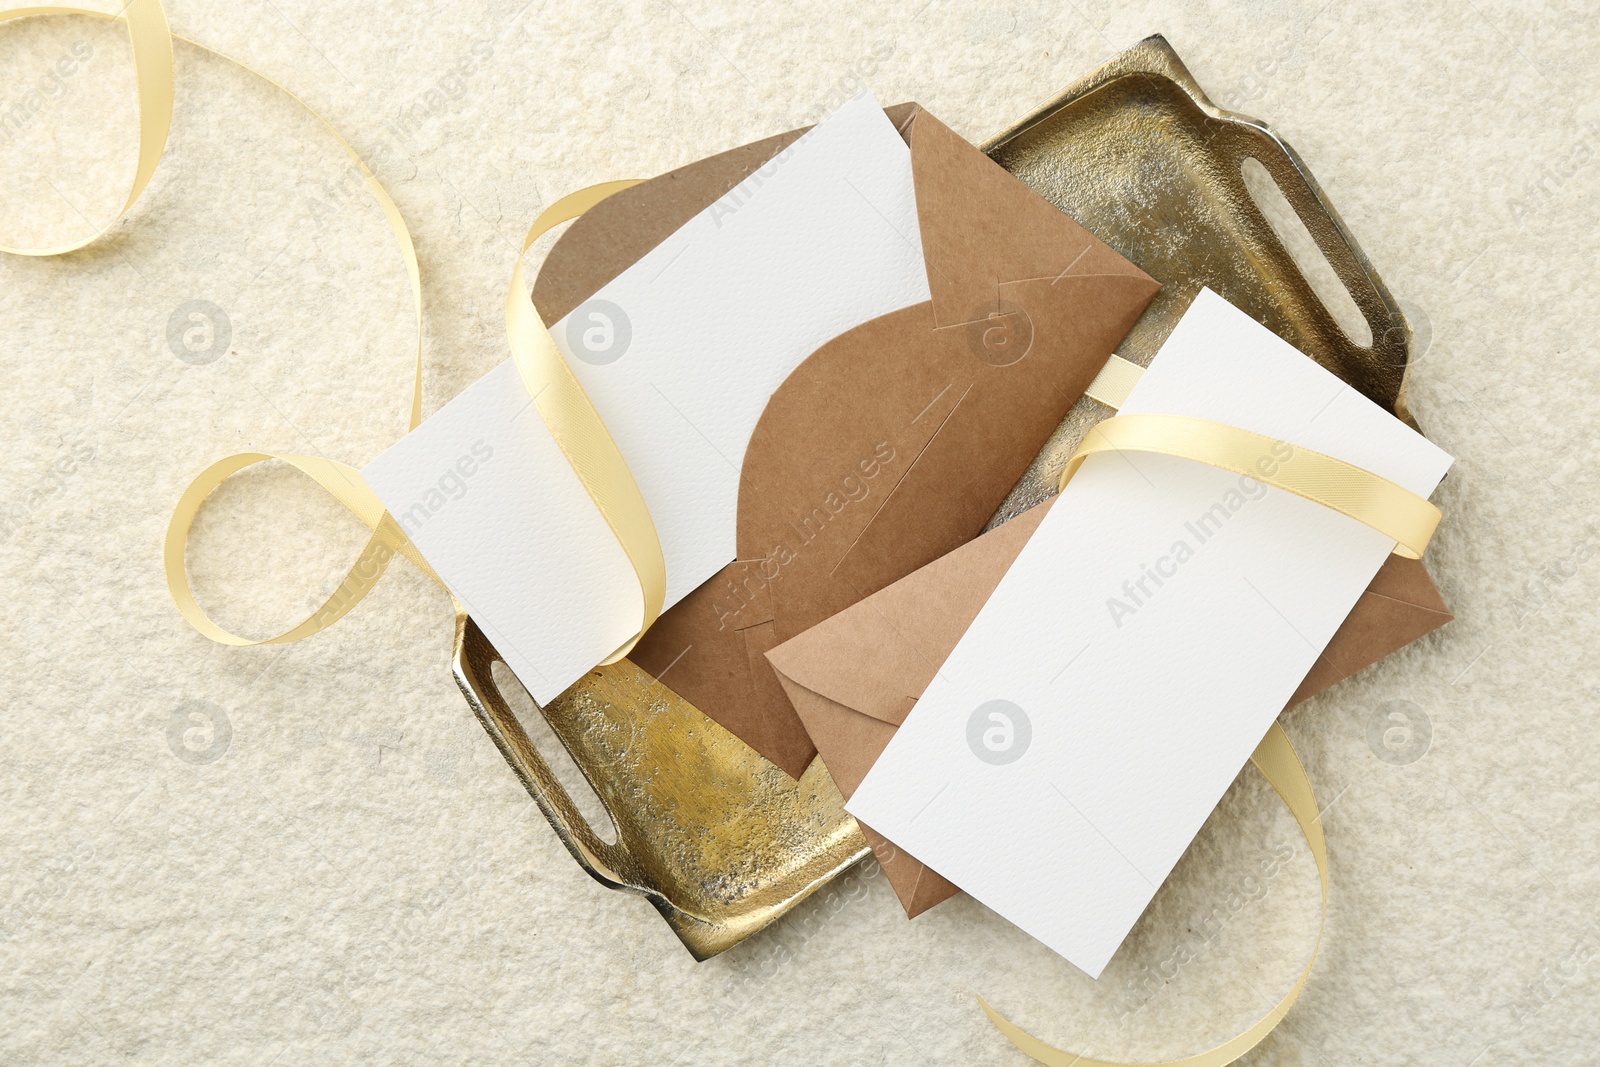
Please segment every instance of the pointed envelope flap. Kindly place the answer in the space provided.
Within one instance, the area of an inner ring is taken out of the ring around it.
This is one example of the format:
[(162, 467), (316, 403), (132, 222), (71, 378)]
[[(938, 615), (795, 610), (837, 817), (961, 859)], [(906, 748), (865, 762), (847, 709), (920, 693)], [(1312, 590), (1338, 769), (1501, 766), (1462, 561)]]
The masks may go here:
[(1289, 707), (1331, 686), (1454, 618), (1421, 562), (1391, 554), (1289, 701)]
[(973, 321), (1000, 311), (1001, 285), (1029, 280), (1108, 275), (1146, 278), (1144, 274), (1054, 205), (960, 137), (924, 109), (913, 114), (907, 138), (911, 149), (919, 223), (936, 325), (942, 326)]
[[(782, 674), (775, 672), (812, 737), (827, 739), (818, 742), (828, 770), (844, 797), (851, 796), (898, 727), (863, 714), (803, 687)], [(906, 912), (911, 918), (959, 892), (957, 887), (863, 823), (857, 823)]]
[[(766, 653), (767, 657), (842, 794), (849, 799), (1053, 503), (1053, 497)], [(1291, 707), (1451, 620), (1452, 616), (1420, 560), (1389, 557), (1290, 700)], [(910, 918), (960, 890), (866, 826), (862, 828)]]
[(959, 888), (914, 857), (900, 849), (866, 824), (857, 822), (903, 906), (908, 918), (913, 918), (935, 905), (959, 893)]
[[(925, 566), (856, 605), (770, 651), (767, 656), (791, 696), (797, 684), (842, 707), (897, 728), (976, 616), (1053, 503), (1053, 498)], [(816, 729), (805, 725), (832, 770), (833, 764)]]

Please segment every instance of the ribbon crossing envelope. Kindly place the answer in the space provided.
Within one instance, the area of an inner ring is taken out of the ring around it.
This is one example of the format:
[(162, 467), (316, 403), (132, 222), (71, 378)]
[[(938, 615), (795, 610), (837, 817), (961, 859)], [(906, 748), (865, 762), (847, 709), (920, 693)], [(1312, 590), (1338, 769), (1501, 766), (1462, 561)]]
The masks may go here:
[[(850, 798), (962, 638), (1055, 502), (1048, 500), (771, 651), (767, 656), (842, 792)], [(1448, 621), (1451, 617), (1420, 562), (1390, 555), (1287, 701), (1295, 704)], [(863, 827), (909, 915), (915, 915), (954, 894), (957, 888), (867, 826)]]
[[(767, 653), (768, 658), (845, 799), (849, 799), (1052, 504), (1053, 497)], [(1290, 700), (1291, 707), (1450, 621), (1452, 617), (1421, 562), (1393, 555), (1384, 565)], [(958, 893), (956, 887), (862, 823), (862, 829), (910, 918)]]

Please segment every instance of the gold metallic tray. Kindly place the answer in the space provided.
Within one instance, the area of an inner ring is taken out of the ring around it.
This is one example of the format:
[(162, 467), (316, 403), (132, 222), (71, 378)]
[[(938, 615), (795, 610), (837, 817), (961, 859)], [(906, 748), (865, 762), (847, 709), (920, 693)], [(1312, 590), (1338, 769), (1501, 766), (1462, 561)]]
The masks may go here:
[[(1381, 404), (1408, 418), (1402, 396), (1410, 333), (1397, 306), (1296, 154), (1264, 124), (1214, 107), (1163, 39), (1155, 36), (1128, 50), (986, 145), (988, 154), (1165, 285), (1120, 349), (1123, 356), (1146, 365), (1202, 284), (1211, 287)], [(655, 906), (696, 959), (705, 959), (749, 936), (867, 854), (868, 847), (819, 760), (796, 782), (671, 691), (627, 661), (596, 670), (542, 710), (544, 718), (601, 800), (616, 828), (610, 844), (588, 824), (526, 733), (492, 675), (499, 654), (469, 618), (458, 618), (454, 675), (473, 710), (577, 862), (604, 886), (640, 893)], [(1266, 170), (1348, 294), (1362, 337), (1353, 340), (1317, 294), (1251, 194), (1242, 169), (1252, 157)], [(1076, 406), (996, 517), (997, 523), (1048, 495), (1053, 474), (1087, 428), (1110, 411), (1086, 398)]]
[[(1411, 333), (1398, 306), (1298, 154), (1263, 122), (1213, 105), (1163, 37), (1153, 36), (1128, 49), (983, 146), (988, 155), (1164, 285), (1118, 349), (1123, 357), (1146, 366), (1202, 286), (1215, 290), (1380, 405), (1415, 427), (1403, 396)], [(1058, 472), (1089, 427), (1111, 410), (1086, 397), (1074, 408), (995, 517), (995, 525), (1050, 495)], [(1345, 306), (1337, 319), (1254, 198), (1245, 177), (1252, 158), (1282, 197), (1280, 217), (1291, 214), (1301, 225), (1312, 268), (1322, 267), (1324, 293)]]
[(540, 710), (595, 792), (615, 825), (615, 841), (609, 844), (590, 826), (530, 739), (492, 675), (499, 654), (469, 617), (458, 618), (454, 674), (471, 707), (574, 858), (601, 884), (642, 894), (655, 906), (694, 957), (703, 960), (743, 940), (870, 851), (820, 761), (815, 760), (798, 782), (628, 660), (598, 669)]

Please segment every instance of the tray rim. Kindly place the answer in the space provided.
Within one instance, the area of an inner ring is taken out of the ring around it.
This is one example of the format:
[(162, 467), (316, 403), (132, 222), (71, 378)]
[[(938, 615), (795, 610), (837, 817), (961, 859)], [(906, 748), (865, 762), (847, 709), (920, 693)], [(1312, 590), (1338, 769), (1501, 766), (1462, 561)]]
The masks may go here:
[[(1359, 274), (1391, 322), (1403, 329), (1398, 343), (1400, 378), (1391, 407), (1398, 418), (1421, 432), (1407, 399), (1413, 337), (1411, 327), (1396, 299), (1300, 154), (1266, 121), (1214, 104), (1162, 33), (1146, 37), (1061, 89), (1029, 114), (989, 138), (979, 147), (992, 158), (1077, 101), (1124, 78), (1156, 76), (1175, 83), (1209, 119), (1248, 129), (1273, 144), (1309, 191), (1312, 214), (1326, 220), (1343, 248), (1348, 251)], [(1359, 295), (1330, 256), (1329, 262), (1359, 307)], [(1293, 190), (1278, 184), (1304, 222), (1305, 218)], [(1311, 289), (1319, 304), (1322, 299)]]
[[(476, 672), (469, 660), (469, 628), (492, 649), (492, 645), (463, 610), (457, 616), (452, 672), (468, 703), (515, 774), (529, 792), (563, 844), (585, 872), (606, 887), (643, 895), (660, 913), (696, 960), (702, 961), (750, 937), (872, 853), (857, 828), (859, 845), (842, 861), (750, 919), (727, 924), (712, 923), (677, 907), (657, 887), (645, 884), (613, 848), (594, 835), (510, 711), (497, 689), (491, 694), (480, 690)], [(1158, 34), (1145, 38), (1069, 84), (1025, 116), (978, 145), (991, 158), (1071, 104), (1126, 77), (1159, 77), (1172, 82), (1211, 119), (1249, 128), (1273, 142), (1311, 192), (1314, 209), (1325, 218), (1391, 319), (1403, 327), (1401, 376), (1392, 407), (1400, 418), (1415, 426), (1405, 400), (1410, 366), (1411, 331), (1396, 301), (1298, 153), (1264, 121), (1214, 105), (1164, 37)], [(558, 732), (557, 736), (585, 778), (591, 775)]]

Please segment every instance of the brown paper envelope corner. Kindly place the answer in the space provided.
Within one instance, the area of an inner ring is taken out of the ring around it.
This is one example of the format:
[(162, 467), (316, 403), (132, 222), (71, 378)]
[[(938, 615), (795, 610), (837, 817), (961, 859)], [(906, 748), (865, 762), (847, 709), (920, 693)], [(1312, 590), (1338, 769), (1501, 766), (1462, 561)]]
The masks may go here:
[[(852, 796), (942, 662), (976, 616), (1056, 498), (1051, 498), (766, 653), (827, 767), (847, 801)], [(1374, 578), (1288, 704), (1296, 704), (1450, 621), (1452, 617), (1421, 561), (1391, 555)], [(910, 918), (959, 890), (876, 833), (861, 827)]]
[[(1052, 498), (973, 540), (841, 613), (768, 652), (766, 656), (845, 800), (849, 800), (945, 657), (977, 614), (1053, 502)], [(910, 918), (959, 892), (950, 882), (863, 824), (862, 830)]]

